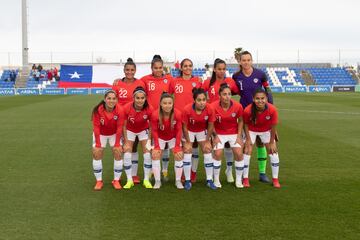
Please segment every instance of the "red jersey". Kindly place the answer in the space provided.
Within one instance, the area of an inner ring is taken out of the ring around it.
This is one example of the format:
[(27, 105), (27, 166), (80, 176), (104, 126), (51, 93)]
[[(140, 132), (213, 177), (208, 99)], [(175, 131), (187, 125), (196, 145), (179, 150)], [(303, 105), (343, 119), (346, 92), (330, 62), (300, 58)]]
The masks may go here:
[(159, 108), (161, 94), (164, 92), (168, 92), (170, 83), (172, 81), (172, 77), (171, 75), (167, 75), (160, 77), (162, 78), (156, 78), (151, 74), (141, 78), (140, 80), (142, 80), (145, 85), (145, 89), (147, 94), (147, 99), (150, 105), (155, 109)]
[(121, 104), (125, 104), (130, 102), (133, 101), (133, 92), (136, 87), (140, 86), (144, 88), (145, 90), (145, 86), (143, 82), (144, 81), (136, 80), (131, 83), (127, 83), (122, 80), (118, 81), (117, 85), (111, 87), (117, 93), (118, 101)]
[(255, 125), (252, 121), (251, 112), (252, 103), (245, 108), (244, 113), (244, 123), (247, 124), (250, 131), (259, 132), (265, 132), (271, 130), (272, 126), (278, 124), (278, 114), (277, 110), (275, 106), (269, 103), (268, 102), (265, 106), (265, 110), (264, 111), (260, 113), (258, 112), (256, 116), (256, 118)]
[(120, 145), (120, 140), (122, 132), (124, 115), (123, 110), (119, 104), (117, 104), (112, 112), (108, 112), (104, 109), (103, 105), (100, 105), (97, 112), (94, 114), (92, 119), (93, 123), (93, 130), (95, 138), (96, 147), (101, 147), (100, 136), (101, 135), (109, 136), (115, 134), (116, 134), (115, 147), (121, 146)]
[(126, 127), (126, 129), (132, 132), (137, 133), (138, 133), (147, 129), (149, 129), (150, 120), (153, 109), (150, 104), (146, 109), (143, 109), (140, 111), (135, 110), (134, 106), (134, 102), (129, 102), (131, 103), (127, 103), (124, 107), (124, 120), (127, 120)]
[(198, 77), (192, 77), (191, 79), (187, 80), (186, 80), (181, 77), (172, 80), (169, 87), (169, 92), (170, 94), (174, 94), (175, 100), (175, 108), (181, 111), (183, 110), (185, 106), (193, 102), (193, 96), (192, 92), (193, 88), (198, 88), (202, 85)]
[(192, 132), (200, 132), (208, 129), (208, 122), (215, 122), (215, 116), (213, 107), (209, 104), (207, 103), (204, 109), (200, 114), (196, 113), (194, 103), (190, 104), (189, 104), (184, 108), (183, 113), (183, 122), (187, 127), (188, 130)]
[(176, 109), (174, 111), (173, 125), (172, 129), (171, 126), (170, 119), (163, 119), (162, 124), (163, 122), (162, 126), (160, 126), (159, 121), (159, 110), (154, 111), (151, 118), (152, 134), (154, 142), (154, 145), (155, 149), (160, 149), (159, 146), (159, 138), (166, 141), (176, 138), (175, 149), (172, 151), (177, 152), (181, 151), (181, 145), (182, 129), (182, 125), (181, 112)]
[(211, 104), (214, 109), (216, 120), (214, 124), (214, 127), (217, 134), (226, 135), (234, 134), (238, 134), (238, 118), (242, 117), (243, 113), (243, 109), (240, 103), (236, 102), (233, 100), (231, 100), (229, 109), (225, 111), (220, 105), (220, 101), (216, 101)]
[(202, 86), (203, 89), (208, 92), (209, 102), (211, 103), (215, 101), (219, 100), (219, 93), (220, 85), (225, 82), (226, 83), (228, 84), (231, 90), (232, 94), (239, 94), (239, 90), (235, 82), (232, 78), (225, 78), (224, 80), (220, 81), (215, 81), (210, 87), (210, 79), (205, 80)]

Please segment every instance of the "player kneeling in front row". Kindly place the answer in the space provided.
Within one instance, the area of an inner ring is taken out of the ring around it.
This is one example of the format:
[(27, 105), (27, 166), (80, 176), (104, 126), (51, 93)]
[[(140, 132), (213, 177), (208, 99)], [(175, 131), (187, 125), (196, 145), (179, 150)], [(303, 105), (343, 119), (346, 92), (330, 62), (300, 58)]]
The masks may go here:
[(228, 142), (233, 152), (235, 161), (235, 167), (236, 177), (235, 184), (237, 188), (243, 188), (242, 182), (242, 178), (244, 166), (243, 155), (243, 145), (244, 145), (242, 136), (243, 124), (242, 117), (243, 113), (243, 109), (241, 105), (231, 99), (231, 89), (227, 83), (222, 83), (220, 86), (219, 93), (220, 99), (211, 104), (214, 109), (216, 120), (214, 124), (215, 130), (213, 135), (214, 137), (213, 141), (214, 145), (214, 183), (216, 187), (221, 188), (221, 184), (219, 179), (221, 164), (222, 155), (225, 143)]
[(144, 162), (144, 178), (143, 183), (144, 187), (149, 188), (153, 188), (149, 180), (151, 170), (152, 166), (150, 152), (151, 147), (150, 142), (151, 137), (150, 124), (150, 118), (153, 111), (153, 107), (148, 104), (146, 95), (144, 87), (138, 86), (133, 92), (133, 102), (127, 103), (124, 107), (124, 137), (125, 141), (124, 150), (124, 167), (127, 177), (127, 182), (123, 189), (128, 189), (134, 186), (133, 178), (132, 173), (132, 153), (133, 145), (137, 136), (142, 147)]
[(206, 175), (207, 182), (207, 186), (212, 189), (217, 189), (213, 183), (213, 161), (211, 152), (212, 148), (210, 141), (210, 137), (213, 131), (215, 118), (214, 111), (211, 105), (207, 103), (206, 92), (201, 88), (195, 88), (192, 90), (194, 102), (186, 106), (185, 106), (183, 114), (183, 129), (185, 141), (184, 142), (184, 159), (183, 163), (184, 167), (185, 183), (185, 189), (190, 190), (192, 186), (191, 180), (192, 146), (196, 139), (202, 150), (204, 155), (204, 163)]
[(123, 166), (122, 153), (122, 147), (120, 146), (120, 142), (123, 125), (123, 111), (117, 103), (116, 91), (110, 90), (105, 93), (104, 100), (94, 107), (92, 115), (93, 129), (93, 171), (97, 181), (94, 190), (101, 190), (103, 186), (102, 175), (102, 163), (103, 153), (108, 141), (112, 148), (114, 159), (114, 179), (112, 182), (114, 188), (118, 190), (122, 188), (119, 181), (121, 176)]
[(243, 183), (245, 187), (250, 187), (249, 179), (248, 177), (249, 171), (250, 159), (253, 147), (257, 137), (259, 137), (261, 141), (266, 147), (271, 162), (272, 172), (272, 176), (273, 186), (280, 189), (280, 184), (278, 179), (279, 167), (279, 157), (277, 148), (276, 143), (276, 126), (278, 122), (278, 114), (276, 108), (271, 104), (267, 102), (267, 97), (266, 93), (263, 89), (259, 89), (255, 91), (253, 99), (253, 103), (246, 107), (244, 111), (244, 118), (246, 138), (244, 160), (244, 176)]
[(178, 189), (183, 189), (184, 187), (181, 182), (181, 178), (183, 171), (183, 154), (181, 146), (182, 126), (182, 119), (181, 114), (178, 110), (174, 108), (174, 101), (171, 95), (167, 93), (163, 93), (161, 96), (159, 109), (153, 112), (151, 120), (151, 125), (153, 140), (154, 148), (152, 151), (152, 168), (155, 180), (154, 189), (158, 189), (161, 187), (160, 164), (160, 160), (161, 156), (166, 144), (168, 144), (168, 148), (173, 151), (175, 163), (175, 173), (176, 179), (175, 184)]

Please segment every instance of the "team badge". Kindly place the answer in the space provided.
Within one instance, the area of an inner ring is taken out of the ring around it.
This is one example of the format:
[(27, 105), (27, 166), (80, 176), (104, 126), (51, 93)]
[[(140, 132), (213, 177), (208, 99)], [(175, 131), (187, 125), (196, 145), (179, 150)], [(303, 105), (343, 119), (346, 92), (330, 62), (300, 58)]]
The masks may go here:
[(115, 120), (119, 119), (117, 118), (119, 117), (115, 115), (113, 118)]
[(100, 121), (101, 125), (104, 125), (105, 121), (104, 118), (101, 118)]
[(174, 119), (173, 124), (174, 125), (177, 123)]
[(145, 119), (145, 121), (148, 117), (148, 115), (143, 115), (143, 119)]
[(256, 83), (260, 80), (256, 78), (254, 78), (253, 82), (254, 80), (254, 83)]
[(231, 116), (234, 117), (236, 116), (236, 113), (232, 113)]
[(196, 83), (194, 81), (192, 84), (193, 89), (194, 88), (196, 87)]
[(208, 116), (205, 116), (204, 119), (207, 120), (208, 120)]
[(168, 81), (169, 80), (165, 79), (163, 81), (166, 85)]
[(271, 117), (269, 116), (264, 117), (267, 119), (265, 120), (270, 120)]

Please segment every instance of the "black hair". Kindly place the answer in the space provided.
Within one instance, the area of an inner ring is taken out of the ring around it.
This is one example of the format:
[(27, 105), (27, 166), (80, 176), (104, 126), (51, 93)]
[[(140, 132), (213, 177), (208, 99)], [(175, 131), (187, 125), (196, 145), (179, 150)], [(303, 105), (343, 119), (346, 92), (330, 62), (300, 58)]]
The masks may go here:
[[(251, 108), (251, 120), (253, 124), (256, 124), (257, 110), (255, 102), (253, 102)], [(256, 94), (260, 93), (264, 93), (266, 96), (266, 91), (262, 88), (257, 88), (254, 92), (253, 94), (254, 98)]]
[[(248, 51), (242, 51), (240, 54), (239, 60), (241, 61), (242, 56), (246, 55), (250, 55), (250, 56), (252, 60), (252, 54)], [(243, 70), (241, 65), (240, 64), (239, 62), (239, 68), (240, 68), (239, 72), (241, 72)]]
[(192, 89), (193, 97), (194, 102), (198, 96), (198, 95), (203, 94), (204, 94), (206, 98), (206, 93), (204, 89), (202, 88), (194, 88)]
[(219, 64), (225, 64), (226, 66), (226, 62), (223, 60), (219, 58), (216, 58), (214, 62), (213, 71), (210, 81), (210, 85), (208, 86), (212, 86), (215, 83), (216, 79), (216, 74), (214, 70), (217, 66)]
[(94, 115), (98, 113), (98, 110), (101, 105), (105, 108), (106, 107), (105, 105), (105, 101), (103, 100), (111, 93), (115, 94), (115, 95), (117, 99), (117, 95), (115, 91), (113, 90), (109, 90), (105, 92), (104, 99), (100, 101), (93, 109), (92, 114), (92, 119)]
[(230, 89), (231, 92), (231, 89), (229, 85), (227, 84), (229, 83), (223, 82), (225, 83), (221, 83), (219, 90), (219, 96), (220, 94), (220, 93), (224, 91), (226, 88)]
[[(182, 60), (180, 64), (180, 67), (182, 68), (185, 62), (186, 61), (190, 61), (193, 66), (193, 62), (188, 58), (186, 58)], [(184, 76), (183, 75), (183, 73), (181, 69), (180, 68), (180, 77)]]
[[(135, 88), (133, 92), (133, 98), (135, 98), (135, 94), (137, 91), (141, 91), (145, 93), (145, 96), (147, 96), (144, 88), (140, 86), (139, 86)], [(149, 107), (149, 105), (147, 100), (146, 98), (143, 106), (143, 109), (145, 109)]]
[(129, 57), (127, 60), (127, 61), (124, 66), (124, 68), (129, 65), (134, 66), (136, 70), (136, 65), (133, 60), (133, 59)]
[(153, 66), (156, 62), (160, 62), (163, 66), (163, 61), (160, 55), (154, 55), (152, 60), (151, 63), (151, 67), (153, 67)]
[[(167, 92), (163, 92), (160, 98), (159, 107), (159, 126), (162, 126), (163, 124), (163, 122), (162, 122), (164, 114), (162, 109), (161, 106), (161, 101), (165, 98), (171, 98), (173, 100), (173, 104), (174, 102), (174, 100), (172, 95), (171, 95)], [(173, 107), (170, 113), (170, 119), (171, 129), (173, 129), (174, 110), (174, 105), (173, 106)]]

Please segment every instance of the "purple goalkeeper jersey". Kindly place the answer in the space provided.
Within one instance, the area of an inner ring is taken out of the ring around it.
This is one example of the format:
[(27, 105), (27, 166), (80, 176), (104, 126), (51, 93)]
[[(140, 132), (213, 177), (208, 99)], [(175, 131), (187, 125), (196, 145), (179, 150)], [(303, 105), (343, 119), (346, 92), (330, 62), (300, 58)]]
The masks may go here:
[[(259, 70), (260, 69), (253, 68), (253, 70), (252, 74), (248, 77), (244, 75), (242, 71), (235, 73), (232, 77), (236, 83), (240, 91), (240, 102), (244, 109), (247, 106), (253, 102), (253, 93), (259, 88), (264, 88), (268, 86), (269, 86), (266, 75), (263, 71)], [(271, 94), (268, 94), (270, 104), (271, 102), (272, 104), (272, 99)]]

